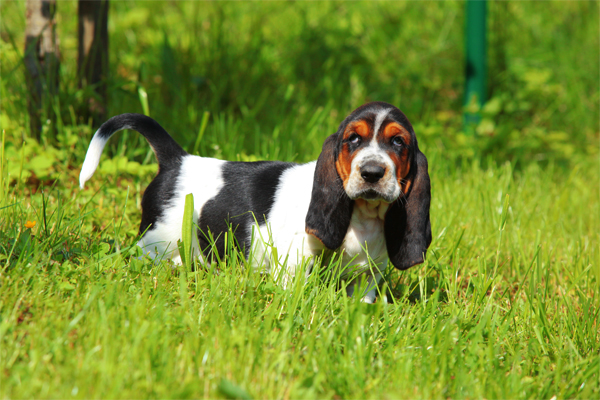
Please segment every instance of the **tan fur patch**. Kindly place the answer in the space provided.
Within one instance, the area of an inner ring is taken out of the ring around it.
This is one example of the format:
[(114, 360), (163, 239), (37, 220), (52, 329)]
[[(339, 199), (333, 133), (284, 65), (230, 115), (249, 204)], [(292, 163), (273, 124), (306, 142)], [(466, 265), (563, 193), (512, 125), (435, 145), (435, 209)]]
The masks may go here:
[[(348, 144), (344, 143), (336, 161), (336, 169), (343, 182), (345, 188), (350, 177), (352, 161), (355, 154), (351, 154)], [(367, 122), (363, 120), (359, 120), (351, 123), (347, 126), (343, 134), (343, 140), (347, 139), (354, 133), (360, 135), (364, 143), (372, 139), (373, 133)]]
[(396, 152), (389, 152), (388, 154), (396, 166), (396, 175), (398, 183), (402, 189), (403, 193), (407, 193), (408, 189), (410, 186), (410, 181), (406, 181), (405, 178), (410, 172), (410, 161), (408, 155), (408, 149), (405, 147), (411, 145), (412, 139), (411, 134), (401, 125), (395, 122), (392, 122), (386, 125), (382, 134), (378, 139), (380, 141), (384, 143), (388, 143), (396, 136), (400, 136), (402, 139), (405, 146), (399, 154)]
[(319, 240), (319, 242), (323, 243), (321, 239), (316, 235), (318, 234), (317, 230), (308, 228), (306, 228), (305, 231), (306, 233), (311, 235), (318, 240)]
[(394, 137), (400, 135), (407, 146), (410, 146), (412, 141), (411, 134), (401, 125), (395, 122), (391, 122), (385, 126), (383, 133), (378, 139), (379, 140), (386, 143), (390, 141)]

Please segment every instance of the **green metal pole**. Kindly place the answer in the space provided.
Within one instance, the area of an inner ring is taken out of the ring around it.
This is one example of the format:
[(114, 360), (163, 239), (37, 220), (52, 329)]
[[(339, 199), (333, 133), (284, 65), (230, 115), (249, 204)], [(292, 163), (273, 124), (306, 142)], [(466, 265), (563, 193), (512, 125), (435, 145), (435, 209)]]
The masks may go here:
[(487, 4), (486, 0), (466, 0), (466, 75), (465, 96), (464, 103), (466, 107), (465, 116), (465, 125), (468, 125), (479, 122), (480, 117), (479, 113), (474, 112), (469, 105), (477, 104), (480, 109), (486, 100), (487, 57), (486, 48), (486, 20)]

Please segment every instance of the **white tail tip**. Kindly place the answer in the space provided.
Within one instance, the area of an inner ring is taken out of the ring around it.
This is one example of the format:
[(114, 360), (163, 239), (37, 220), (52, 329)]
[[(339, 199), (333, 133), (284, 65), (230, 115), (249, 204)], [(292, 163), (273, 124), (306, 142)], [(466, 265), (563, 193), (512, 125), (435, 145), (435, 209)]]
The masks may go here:
[(93, 175), (98, 166), (103, 149), (108, 139), (100, 138), (97, 131), (89, 146), (80, 174), (79, 180), (80, 188), (83, 189), (86, 181), (88, 181)]

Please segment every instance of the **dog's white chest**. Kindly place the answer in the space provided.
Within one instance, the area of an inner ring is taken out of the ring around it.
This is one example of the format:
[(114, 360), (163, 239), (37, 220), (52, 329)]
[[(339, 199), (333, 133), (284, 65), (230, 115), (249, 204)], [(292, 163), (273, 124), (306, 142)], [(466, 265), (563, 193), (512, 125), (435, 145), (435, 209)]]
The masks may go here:
[(381, 271), (384, 267), (388, 257), (384, 231), (384, 217), (388, 206), (386, 203), (374, 202), (369, 202), (362, 200), (356, 200), (350, 224), (342, 245), (342, 249), (344, 253), (343, 260), (344, 265), (356, 266), (358, 269), (354, 270), (358, 273), (369, 268), (369, 258), (377, 264), (377, 269)]

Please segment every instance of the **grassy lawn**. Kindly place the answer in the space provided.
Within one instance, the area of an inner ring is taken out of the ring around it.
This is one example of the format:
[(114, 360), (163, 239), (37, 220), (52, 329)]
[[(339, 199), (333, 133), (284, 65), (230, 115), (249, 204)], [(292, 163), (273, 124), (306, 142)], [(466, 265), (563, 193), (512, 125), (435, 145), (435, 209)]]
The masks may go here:
[[(284, 290), (271, 278), (247, 269), (242, 256), (184, 273), (168, 263), (140, 260), (136, 242), (141, 195), (157, 169), (148, 145), (134, 132), (122, 132), (112, 140), (93, 179), (80, 191), (76, 179), (95, 126), (77, 118), (77, 104), (90, 93), (76, 86), (76, 2), (57, 2), (63, 58), (61, 85), (41, 144), (30, 139), (21, 66), (25, 2), (0, 3), (2, 41), (0, 183), (0, 392), (2, 398), (594, 398), (600, 397), (600, 215), (598, 3), (568, 2), (490, 2), (490, 98), (473, 133), (462, 127), (463, 45), (464, 3), (456, 2), (304, 3), (111, 2), (111, 43), (110, 114), (148, 111), (191, 152), (201, 131), (197, 154), (231, 160), (277, 159), (301, 162), (316, 159), (324, 139), (353, 108), (369, 100), (389, 101), (400, 107), (414, 124), (421, 149), (428, 157), (432, 182), (431, 218), (433, 238), (426, 263), (403, 272), (389, 270), (383, 290), (390, 303), (363, 304), (316, 273)], [(199, 129), (205, 112), (210, 113), (205, 131)], [(140, 99), (140, 92), (148, 94), (148, 107)]]

